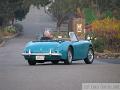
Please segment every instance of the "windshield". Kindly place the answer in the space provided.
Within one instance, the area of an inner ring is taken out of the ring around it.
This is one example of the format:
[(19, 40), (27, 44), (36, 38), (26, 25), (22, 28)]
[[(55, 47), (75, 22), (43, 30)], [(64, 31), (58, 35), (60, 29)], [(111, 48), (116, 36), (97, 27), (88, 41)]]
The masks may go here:
[(78, 41), (76, 34), (73, 32), (69, 32), (69, 36), (72, 42), (73, 41)]

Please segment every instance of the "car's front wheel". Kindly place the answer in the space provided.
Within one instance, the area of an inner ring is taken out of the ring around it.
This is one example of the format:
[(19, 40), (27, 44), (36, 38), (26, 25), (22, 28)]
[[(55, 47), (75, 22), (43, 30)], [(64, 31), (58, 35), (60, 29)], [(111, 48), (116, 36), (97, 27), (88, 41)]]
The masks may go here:
[(94, 52), (92, 48), (89, 48), (87, 56), (88, 57), (84, 59), (85, 63), (88, 64), (92, 64), (94, 59)]
[(65, 64), (71, 64), (72, 62), (73, 57), (71, 48), (69, 48), (68, 51), (67, 56), (67, 60), (64, 61)]
[(36, 65), (36, 61), (34, 60), (28, 60), (28, 64), (31, 65)]

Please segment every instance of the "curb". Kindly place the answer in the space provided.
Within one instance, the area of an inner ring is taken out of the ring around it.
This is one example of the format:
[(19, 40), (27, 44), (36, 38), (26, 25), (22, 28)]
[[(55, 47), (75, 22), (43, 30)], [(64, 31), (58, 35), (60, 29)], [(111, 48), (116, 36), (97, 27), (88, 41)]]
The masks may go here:
[(18, 36), (19, 34), (20, 36), (20, 32), (17, 32), (17, 33), (11, 36), (6, 36), (2, 38), (4, 39), (11, 39)]
[(0, 47), (3, 47), (5, 45), (5, 41), (2, 41), (1, 45), (0, 43)]
[(95, 58), (98, 59), (120, 59), (120, 53), (96, 53), (95, 51)]

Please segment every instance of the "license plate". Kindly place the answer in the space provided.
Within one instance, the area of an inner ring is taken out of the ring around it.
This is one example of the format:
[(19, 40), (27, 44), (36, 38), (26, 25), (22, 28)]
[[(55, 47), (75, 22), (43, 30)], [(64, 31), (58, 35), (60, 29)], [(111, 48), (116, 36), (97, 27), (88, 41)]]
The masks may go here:
[(36, 60), (44, 60), (45, 56), (36, 56)]

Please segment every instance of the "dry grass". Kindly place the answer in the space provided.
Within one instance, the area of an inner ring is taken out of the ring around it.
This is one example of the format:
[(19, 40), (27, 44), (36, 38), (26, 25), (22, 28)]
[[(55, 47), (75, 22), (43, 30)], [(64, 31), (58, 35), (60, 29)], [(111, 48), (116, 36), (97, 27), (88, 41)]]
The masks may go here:
[(15, 33), (9, 33), (11, 32), (4, 31), (3, 33), (2, 31), (2, 36), (11, 36)]

